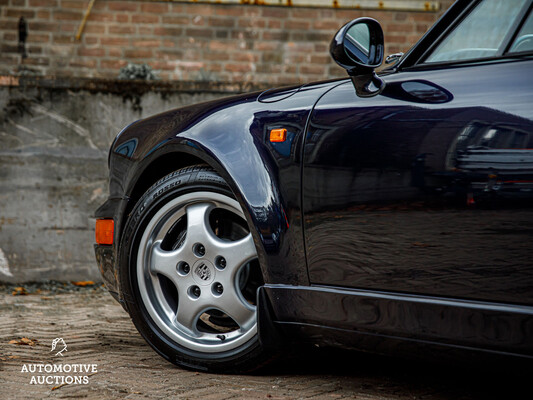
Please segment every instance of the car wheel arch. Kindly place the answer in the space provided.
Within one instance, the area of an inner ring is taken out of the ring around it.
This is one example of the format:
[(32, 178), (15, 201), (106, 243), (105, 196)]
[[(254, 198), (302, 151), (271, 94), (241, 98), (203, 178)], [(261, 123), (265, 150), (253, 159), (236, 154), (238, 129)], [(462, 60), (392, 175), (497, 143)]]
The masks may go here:
[(212, 168), (225, 180), (243, 209), (245, 215), (250, 226), (256, 227), (252, 233), (256, 243), (259, 260), (265, 281), (267, 278), (268, 260), (263, 242), (255, 218), (251, 217), (250, 206), (246, 200), (246, 194), (241, 192), (240, 187), (227, 170), (228, 168), (205, 152), (194, 149), (191, 146), (177, 145), (167, 147), (164, 152), (152, 153), (151, 157), (147, 158), (141, 162), (135, 172), (138, 178), (131, 183), (126, 192), (128, 199), (120, 226), (119, 239), (124, 234), (123, 230), (126, 225), (127, 219), (137, 203), (149, 188), (170, 173), (185, 168), (201, 165), (206, 165)]

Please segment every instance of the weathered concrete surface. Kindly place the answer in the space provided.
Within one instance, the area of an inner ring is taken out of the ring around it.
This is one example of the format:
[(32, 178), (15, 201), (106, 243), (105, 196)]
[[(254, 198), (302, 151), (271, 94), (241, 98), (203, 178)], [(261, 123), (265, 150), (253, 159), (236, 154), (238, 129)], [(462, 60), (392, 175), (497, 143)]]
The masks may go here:
[(11, 81), (11, 86), (0, 86), (0, 281), (31, 281), (49, 279), (99, 279), (92, 246), (94, 239), (94, 222), (91, 217), (96, 209), (107, 197), (107, 153), (112, 140), (122, 127), (138, 119), (173, 108), (209, 100), (254, 88), (248, 87), (201, 84), (137, 83), (87, 80), (63, 81), (46, 80), (25, 82), (18, 78)]
[[(84, 289), (76, 293), (55, 294), (43, 292), (26, 296), (12, 296), (11, 291), (0, 287), (0, 399), (72, 398), (103, 399), (275, 399), (393, 399), (397, 400), (432, 399), (503, 399), (526, 398), (530, 390), (530, 368), (515, 372), (507, 366), (496, 364), (466, 364), (462, 359), (451, 365), (434, 364), (337, 351), (308, 352), (283, 357), (279, 362), (260, 374), (246, 376), (197, 373), (181, 369), (167, 362), (154, 352), (140, 336), (121, 307), (104, 290)], [(88, 385), (68, 385), (52, 390), (55, 385), (30, 385), (32, 373), (21, 373), (24, 364), (97, 364), (97, 374), (90, 376)], [(61, 358), (51, 351), (51, 342), (59, 336), (65, 340), (67, 350)], [(36, 340), (34, 346), (9, 344), (11, 340), (20, 341), (21, 337)]]

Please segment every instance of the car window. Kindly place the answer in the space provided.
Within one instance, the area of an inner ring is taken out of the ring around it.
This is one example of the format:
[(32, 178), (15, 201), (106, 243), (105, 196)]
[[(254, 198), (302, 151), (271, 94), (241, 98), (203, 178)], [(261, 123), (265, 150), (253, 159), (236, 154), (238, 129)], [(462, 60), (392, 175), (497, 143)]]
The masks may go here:
[(497, 55), (498, 51), (507, 35), (513, 26), (522, 8), (528, 0), (484, 0), (478, 4), (474, 10), (441, 42), (425, 61), (427, 63), (465, 60), (489, 57)]
[(529, 16), (517, 35), (510, 48), (508, 53), (516, 53), (520, 52), (533, 51), (533, 13), (530, 12)]

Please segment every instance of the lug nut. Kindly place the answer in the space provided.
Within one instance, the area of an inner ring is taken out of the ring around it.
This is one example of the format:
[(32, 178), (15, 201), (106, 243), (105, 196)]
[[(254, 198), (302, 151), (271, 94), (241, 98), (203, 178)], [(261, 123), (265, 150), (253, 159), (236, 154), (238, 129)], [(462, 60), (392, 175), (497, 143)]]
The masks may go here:
[(218, 268), (221, 269), (223, 269), (227, 266), (225, 258), (220, 256), (219, 258), (218, 256), (216, 263)]
[(216, 284), (215, 282), (214, 289), (217, 294), (222, 294), (223, 292), (223, 288), (222, 284), (221, 284), (217, 282)]
[(195, 250), (196, 254), (201, 257), (203, 257), (204, 256), (206, 251), (204, 246), (201, 244), (197, 244)]
[(199, 296), (200, 298), (201, 292), (201, 291), (199, 287), (198, 286), (194, 286), (194, 288), (193, 286), (191, 292), (193, 296), (198, 298)]
[(183, 272), (184, 274), (188, 274), (190, 272), (190, 268), (189, 264), (185, 263), (184, 263), (182, 267)]

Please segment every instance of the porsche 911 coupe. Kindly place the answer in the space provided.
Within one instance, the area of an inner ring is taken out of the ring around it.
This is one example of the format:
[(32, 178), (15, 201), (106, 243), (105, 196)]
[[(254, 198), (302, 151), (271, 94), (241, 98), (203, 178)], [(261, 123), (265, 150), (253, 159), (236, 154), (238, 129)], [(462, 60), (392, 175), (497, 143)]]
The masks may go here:
[(381, 352), (405, 346), (423, 351), (427, 346), (524, 358), (533, 358), (533, 2), (529, 0), (458, 0), (408, 53), (387, 56), (388, 67), (376, 73), (384, 58), (384, 35), (377, 20), (362, 17), (345, 24), (331, 40), (330, 56), (349, 73), (347, 78), (247, 94), (172, 110), (133, 123), (120, 132), (109, 150), (110, 197), (96, 212), (96, 258), (107, 288), (130, 315), (139, 332), (162, 357), (183, 367), (218, 372), (250, 371), (263, 365), (293, 341)]

